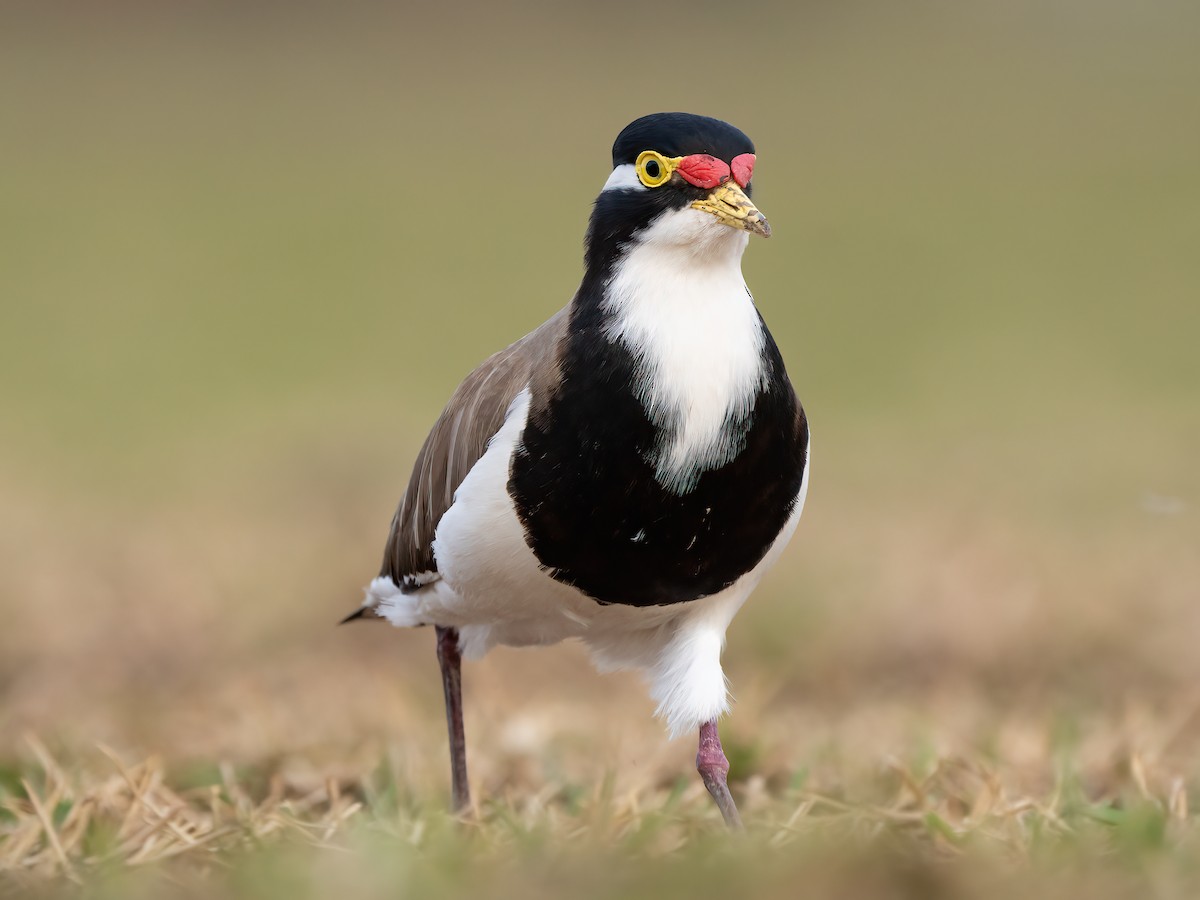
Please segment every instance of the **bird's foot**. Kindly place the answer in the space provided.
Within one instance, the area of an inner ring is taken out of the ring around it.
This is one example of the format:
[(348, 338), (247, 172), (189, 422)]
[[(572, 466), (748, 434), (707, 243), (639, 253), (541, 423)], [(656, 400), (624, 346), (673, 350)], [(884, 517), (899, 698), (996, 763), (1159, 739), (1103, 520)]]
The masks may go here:
[(699, 736), (699, 747), (696, 759), (697, 769), (707, 789), (719, 808), (728, 827), (733, 830), (742, 831), (744, 827), (727, 783), (727, 777), (730, 766), (721, 746), (715, 720), (700, 725)]

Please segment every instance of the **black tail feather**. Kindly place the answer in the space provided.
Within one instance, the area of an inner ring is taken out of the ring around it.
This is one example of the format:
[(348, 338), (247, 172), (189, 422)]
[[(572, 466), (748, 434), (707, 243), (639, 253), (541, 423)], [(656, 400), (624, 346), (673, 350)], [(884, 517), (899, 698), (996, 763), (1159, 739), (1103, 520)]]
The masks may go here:
[(358, 609), (339, 621), (338, 625), (343, 625), (358, 619), (364, 618), (370, 613), (372, 612), (369, 607), (364, 606)]

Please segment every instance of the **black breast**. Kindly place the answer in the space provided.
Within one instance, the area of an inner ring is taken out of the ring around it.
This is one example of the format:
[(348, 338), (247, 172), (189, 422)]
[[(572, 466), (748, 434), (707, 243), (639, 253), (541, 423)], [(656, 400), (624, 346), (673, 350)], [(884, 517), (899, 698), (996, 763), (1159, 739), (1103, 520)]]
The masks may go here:
[(694, 488), (680, 497), (656, 482), (652, 460), (661, 435), (630, 388), (636, 361), (623, 345), (608, 341), (595, 314), (579, 311), (573, 320), (562, 359), (562, 383), (544, 396), (534, 395), (526, 428), (514, 455), (508, 487), (534, 555), (555, 579), (573, 586), (602, 603), (648, 606), (686, 602), (721, 591), (760, 562), (793, 511), (806, 464), (807, 424), (773, 340), (766, 334), (764, 360), (768, 373), (745, 426), (744, 449), (729, 463), (701, 474)]

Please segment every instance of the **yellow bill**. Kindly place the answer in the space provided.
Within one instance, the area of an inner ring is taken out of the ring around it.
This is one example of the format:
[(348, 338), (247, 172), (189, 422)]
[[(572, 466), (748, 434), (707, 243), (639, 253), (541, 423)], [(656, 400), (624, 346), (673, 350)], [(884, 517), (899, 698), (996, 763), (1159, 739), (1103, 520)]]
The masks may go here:
[(746, 194), (732, 179), (712, 190), (707, 198), (693, 202), (690, 207), (710, 213), (718, 218), (723, 224), (768, 238), (772, 230), (766, 218), (754, 205)]

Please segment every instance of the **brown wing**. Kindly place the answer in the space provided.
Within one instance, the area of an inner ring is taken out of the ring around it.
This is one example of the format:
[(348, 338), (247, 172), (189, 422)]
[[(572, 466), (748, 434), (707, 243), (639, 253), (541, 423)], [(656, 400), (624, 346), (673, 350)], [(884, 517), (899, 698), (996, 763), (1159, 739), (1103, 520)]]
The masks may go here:
[(458, 386), (426, 440), (416, 460), (410, 482), (392, 521), (380, 574), (402, 587), (415, 587), (430, 580), (437, 569), (431, 546), (438, 522), (453, 502), (455, 491), (484, 452), (490, 439), (500, 428), (511, 402), (532, 379), (542, 382), (545, 368), (557, 366), (558, 346), (567, 326), (569, 306), (520, 340), (486, 360)]

